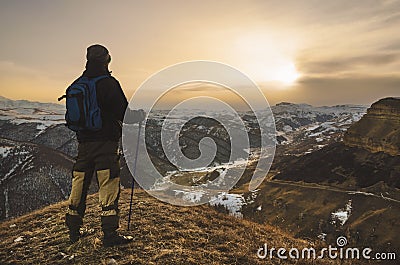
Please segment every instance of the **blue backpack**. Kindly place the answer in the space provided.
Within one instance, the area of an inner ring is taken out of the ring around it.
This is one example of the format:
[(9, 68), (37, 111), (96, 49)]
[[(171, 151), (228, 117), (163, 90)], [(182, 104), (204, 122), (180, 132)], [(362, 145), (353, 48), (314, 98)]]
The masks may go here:
[(64, 98), (66, 98), (66, 111), (65, 118), (67, 127), (75, 132), (88, 130), (91, 131), (96, 131), (102, 129), (102, 124), (101, 111), (98, 105), (96, 91), (96, 82), (104, 78), (109, 77), (109, 75), (104, 75), (93, 78), (90, 78), (82, 76), (68, 87), (65, 95), (57, 99), (60, 101)]

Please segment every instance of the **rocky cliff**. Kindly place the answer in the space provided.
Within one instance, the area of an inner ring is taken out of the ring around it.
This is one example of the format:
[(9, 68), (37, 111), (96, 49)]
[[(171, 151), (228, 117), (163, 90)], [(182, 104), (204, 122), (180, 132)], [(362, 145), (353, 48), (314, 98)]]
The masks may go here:
[(376, 102), (367, 110), (367, 114), (358, 122), (352, 125), (344, 136), (344, 142), (346, 146), (353, 147), (359, 147), (375, 153), (378, 152), (383, 152), (395, 156), (400, 155), (400, 98), (385, 98)]

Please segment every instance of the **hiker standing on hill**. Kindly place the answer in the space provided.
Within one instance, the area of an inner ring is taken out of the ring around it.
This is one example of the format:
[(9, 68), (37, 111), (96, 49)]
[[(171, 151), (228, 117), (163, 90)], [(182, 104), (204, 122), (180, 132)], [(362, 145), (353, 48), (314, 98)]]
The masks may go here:
[[(111, 58), (107, 49), (103, 46), (96, 44), (87, 48), (87, 59), (86, 68), (81, 77), (94, 81), (97, 104), (101, 112), (100, 129), (86, 131), (85, 127), (77, 129), (73, 126), (69, 127), (77, 132), (78, 146), (78, 156), (73, 168), (72, 190), (69, 199), (69, 208), (66, 214), (66, 224), (69, 229), (70, 242), (74, 243), (79, 240), (81, 236), (80, 229), (82, 225), (86, 207), (86, 198), (93, 174), (97, 176), (99, 187), (99, 200), (102, 208), (101, 219), (102, 230), (104, 234), (103, 241), (103, 246), (111, 246), (125, 244), (132, 241), (132, 237), (121, 236), (117, 232), (119, 225), (119, 216), (118, 201), (120, 193), (120, 183), (119, 142), (122, 131), (121, 127), (125, 112), (129, 120), (133, 123), (141, 122), (146, 117), (143, 110), (134, 111), (129, 109), (127, 100), (118, 81), (113, 77), (108, 69)], [(67, 113), (66, 118), (68, 123), (68, 116), (73, 118), (73, 110), (70, 110), (75, 106), (84, 105), (83, 103), (71, 104), (68, 99), (80, 102), (77, 95), (67, 91)], [(82, 110), (77, 110), (75, 116), (82, 115)]]

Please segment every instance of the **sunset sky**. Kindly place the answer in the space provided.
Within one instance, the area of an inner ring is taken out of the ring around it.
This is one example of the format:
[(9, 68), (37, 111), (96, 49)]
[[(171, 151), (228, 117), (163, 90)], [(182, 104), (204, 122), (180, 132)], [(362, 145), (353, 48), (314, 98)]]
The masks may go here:
[[(56, 0), (40, 1), (0, 0), (0, 95), (12, 99), (26, 99), (47, 102), (55, 102), (65, 89), (84, 69), (86, 47), (97, 42), (109, 48), (112, 58), (110, 69), (120, 81), (128, 98), (132, 96), (136, 88), (152, 74), (170, 65), (191, 60), (211, 60), (228, 64), (247, 74), (259, 85), (271, 105), (283, 101), (318, 105), (330, 105), (350, 103), (359, 104), (370, 104), (380, 98), (388, 96), (400, 96), (400, 1), (379, 1), (373, 0), (347, 1), (266, 1), (160, 1), (64, 1)], [(193, 91), (188, 91), (189, 97)]]

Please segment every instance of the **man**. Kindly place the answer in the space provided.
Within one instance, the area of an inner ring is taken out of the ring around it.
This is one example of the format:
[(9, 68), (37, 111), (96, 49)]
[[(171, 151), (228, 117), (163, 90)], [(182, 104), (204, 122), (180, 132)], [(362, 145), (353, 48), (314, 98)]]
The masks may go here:
[(129, 109), (127, 100), (118, 81), (113, 77), (108, 69), (111, 57), (107, 49), (103, 46), (96, 44), (87, 48), (87, 57), (86, 69), (82, 75), (91, 78), (103, 75), (108, 75), (108, 77), (98, 80), (96, 84), (97, 101), (101, 111), (102, 127), (99, 131), (77, 131), (77, 138), (79, 143), (78, 148), (78, 156), (73, 168), (72, 188), (69, 200), (69, 207), (66, 217), (66, 224), (69, 229), (70, 242), (74, 243), (81, 237), (80, 228), (82, 225), (86, 207), (86, 199), (89, 186), (94, 172), (97, 176), (99, 187), (99, 198), (102, 209), (101, 218), (101, 223), (104, 236), (103, 241), (103, 246), (111, 246), (129, 243), (133, 238), (119, 235), (116, 230), (119, 228), (119, 217), (118, 202), (120, 191), (120, 176), (119, 151), (118, 146), (122, 130), (121, 125), (126, 110), (130, 122), (134, 123), (144, 120), (145, 114), (143, 110), (135, 111)]

